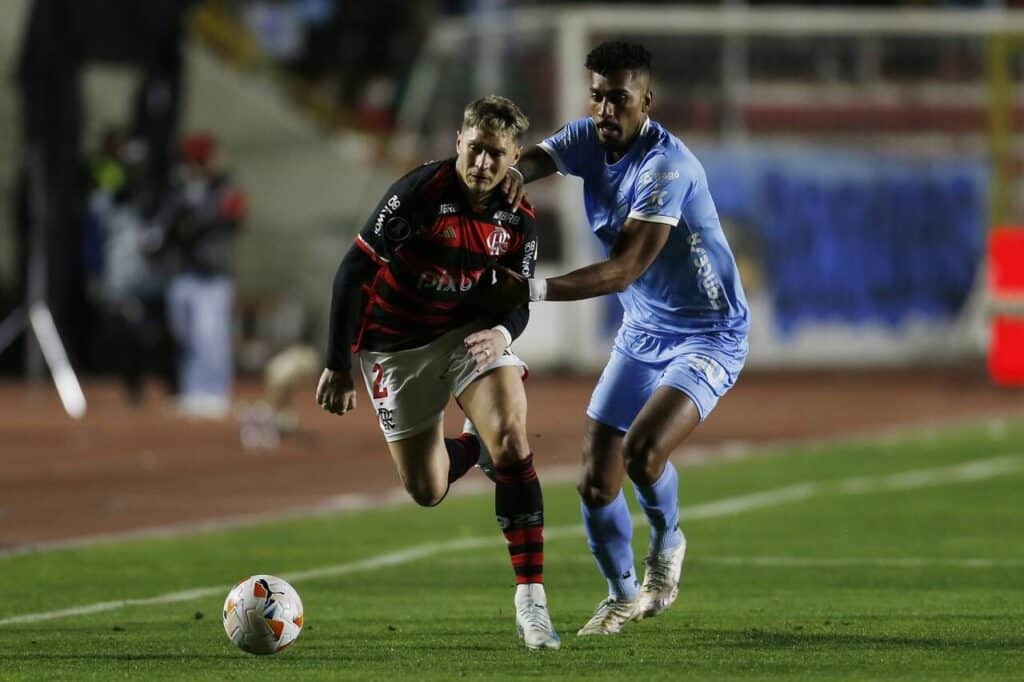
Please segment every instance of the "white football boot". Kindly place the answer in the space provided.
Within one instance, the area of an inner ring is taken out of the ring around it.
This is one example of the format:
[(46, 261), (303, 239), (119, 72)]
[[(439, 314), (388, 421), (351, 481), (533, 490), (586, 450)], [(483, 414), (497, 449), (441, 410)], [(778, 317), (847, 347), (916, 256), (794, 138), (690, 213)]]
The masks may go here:
[(467, 418), (464, 422), (463, 428), (463, 432), (476, 436), (479, 443), (480, 449), (479, 458), (475, 466), (481, 470), (491, 481), (495, 480), (494, 466), (491, 455), (480, 437), (471, 420)]
[(683, 563), (686, 550), (686, 540), (684, 535), (682, 542), (679, 546), (659, 553), (649, 554), (645, 560), (646, 570), (639, 597), (642, 618), (653, 617), (665, 611), (677, 599)]
[(517, 586), (515, 598), (517, 633), (528, 649), (534, 650), (547, 649), (560, 649), (560, 639), (551, 622), (546, 603), (546, 597), (543, 584), (524, 584)]
[(639, 597), (632, 600), (618, 599), (610, 596), (598, 604), (593, 617), (578, 631), (577, 636), (600, 635), (611, 635), (619, 633), (626, 623), (642, 618)]

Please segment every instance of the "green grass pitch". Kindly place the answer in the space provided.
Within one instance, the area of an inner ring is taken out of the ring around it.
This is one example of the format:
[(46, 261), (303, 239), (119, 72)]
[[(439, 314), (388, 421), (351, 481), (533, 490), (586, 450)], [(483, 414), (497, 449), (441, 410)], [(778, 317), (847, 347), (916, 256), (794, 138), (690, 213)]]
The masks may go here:
[[(0, 559), (5, 597), (0, 615), (0, 679), (206, 679), (381, 680), (550, 678), (623, 679), (1024, 679), (1024, 425), (1004, 422), (932, 433), (783, 450), (681, 469), (683, 518), (689, 549), (679, 601), (667, 614), (629, 626), (616, 638), (576, 638), (575, 633), (605, 592), (581, 532), (576, 495), (571, 485), (547, 485), (546, 579), (551, 613), (564, 641), (560, 652), (527, 652), (514, 635), (513, 580), (489, 495), (454, 496), (430, 511), (407, 505), (189, 536), (59, 550)], [(296, 645), (275, 656), (254, 657), (235, 650), (223, 633), (219, 611), (230, 585), (250, 573), (270, 573), (291, 579), (306, 603), (306, 626)], [(645, 553), (646, 523), (639, 522), (635, 542), (639, 563)]]

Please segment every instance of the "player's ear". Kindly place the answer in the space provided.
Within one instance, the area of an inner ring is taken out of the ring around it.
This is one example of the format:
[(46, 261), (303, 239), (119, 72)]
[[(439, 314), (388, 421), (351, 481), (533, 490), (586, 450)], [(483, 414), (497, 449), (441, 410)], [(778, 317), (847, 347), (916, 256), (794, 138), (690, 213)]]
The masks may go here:
[(517, 142), (513, 146), (513, 151), (512, 158), (510, 163), (511, 167), (517, 164), (521, 156), (522, 151), (522, 147)]
[(461, 129), (457, 130), (456, 143), (456, 151), (457, 155), (461, 153), (462, 146)]
[(654, 93), (652, 88), (648, 87), (648, 88), (643, 98), (642, 105), (642, 112), (647, 113), (651, 107), (653, 103), (654, 97)]

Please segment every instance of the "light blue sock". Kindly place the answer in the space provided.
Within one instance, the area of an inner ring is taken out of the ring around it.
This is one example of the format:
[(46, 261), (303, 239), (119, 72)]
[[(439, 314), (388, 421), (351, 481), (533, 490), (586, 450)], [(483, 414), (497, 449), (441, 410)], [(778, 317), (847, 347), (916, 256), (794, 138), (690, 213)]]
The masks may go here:
[(648, 519), (652, 529), (649, 548), (652, 553), (658, 553), (677, 547), (683, 540), (683, 536), (678, 527), (678, 476), (675, 468), (671, 462), (667, 462), (662, 474), (657, 481), (650, 485), (643, 486), (633, 483), (637, 498)]
[(621, 490), (617, 497), (605, 507), (591, 508), (581, 501), (581, 508), (589, 546), (602, 573), (608, 581), (610, 595), (618, 599), (633, 599), (638, 596), (639, 586), (634, 565), (634, 560), (631, 543), (633, 531), (629, 511), (624, 495)]

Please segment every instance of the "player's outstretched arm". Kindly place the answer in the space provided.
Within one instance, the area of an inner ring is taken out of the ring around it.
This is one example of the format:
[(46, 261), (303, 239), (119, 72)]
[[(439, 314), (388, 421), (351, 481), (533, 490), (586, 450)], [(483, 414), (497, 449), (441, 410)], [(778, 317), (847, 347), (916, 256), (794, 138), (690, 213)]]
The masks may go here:
[(543, 296), (535, 296), (536, 299), (562, 301), (579, 300), (623, 291), (646, 271), (666, 243), (671, 229), (669, 225), (630, 218), (626, 220), (607, 260), (596, 263), (560, 276), (543, 280), (547, 287)]
[(628, 218), (607, 259), (557, 277), (542, 280), (530, 279), (506, 267), (495, 268), (496, 282), (481, 291), (480, 303), (501, 309), (510, 309), (528, 302), (545, 300), (564, 301), (580, 300), (623, 291), (645, 272), (667, 242), (671, 226)]
[(525, 194), (525, 184), (550, 175), (558, 171), (555, 162), (543, 149), (535, 145), (523, 153), (515, 167), (511, 168), (502, 182), (502, 189), (513, 211), (517, 210)]
[(631, 218), (626, 220), (620, 233), (612, 248), (608, 259), (579, 269), (560, 276), (543, 280), (530, 280), (528, 286), (529, 300), (544, 300), (567, 301), (585, 299), (623, 291), (646, 271), (667, 242), (671, 229), (669, 225)]

